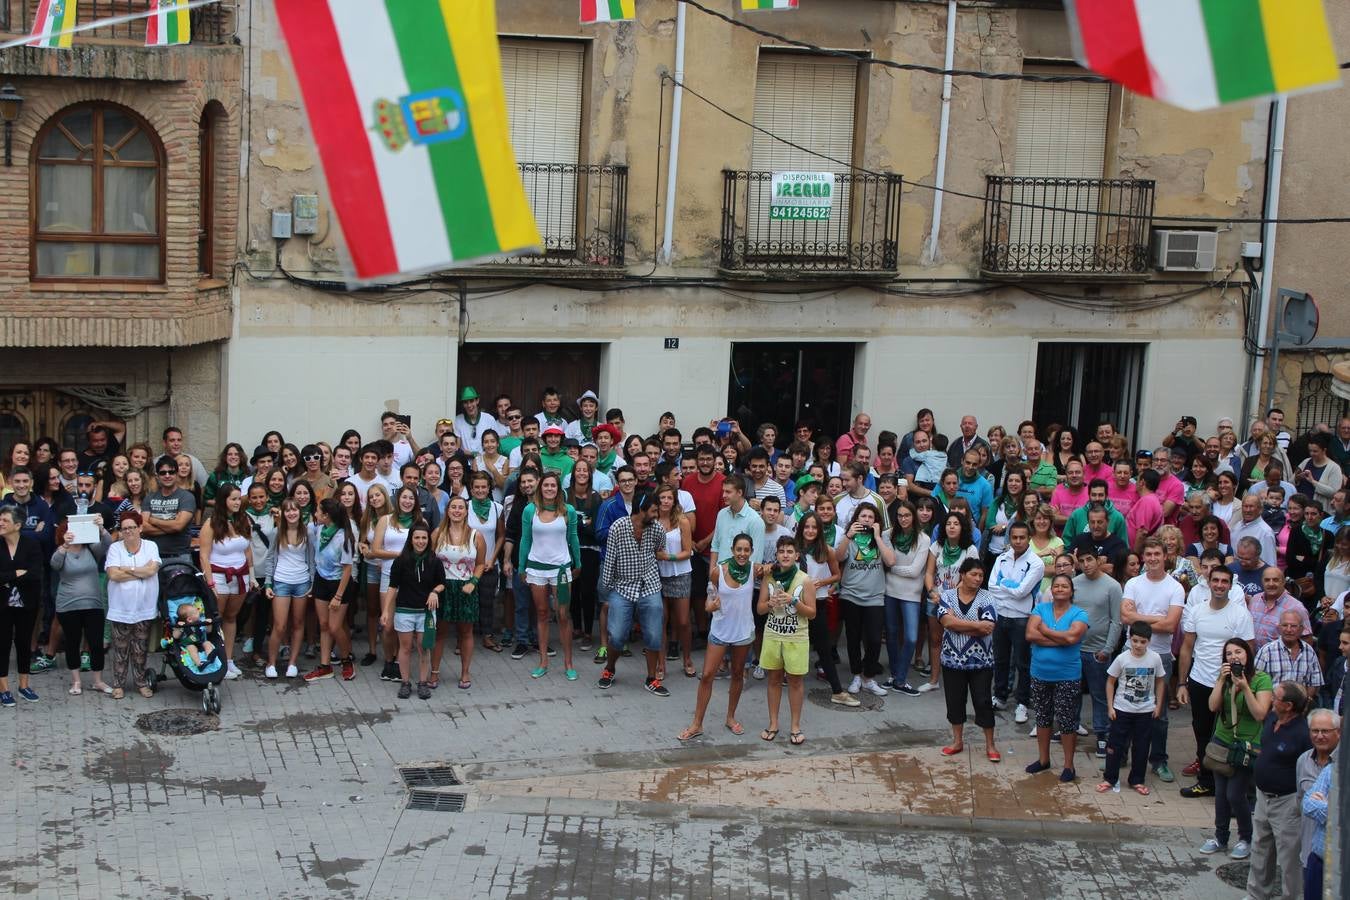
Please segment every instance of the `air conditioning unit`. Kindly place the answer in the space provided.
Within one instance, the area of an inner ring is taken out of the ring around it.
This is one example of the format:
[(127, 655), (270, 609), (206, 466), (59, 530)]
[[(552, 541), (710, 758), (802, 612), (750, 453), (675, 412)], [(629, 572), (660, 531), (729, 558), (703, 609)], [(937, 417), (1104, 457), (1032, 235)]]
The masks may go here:
[(1166, 271), (1212, 272), (1217, 266), (1217, 232), (1155, 229), (1153, 233), (1153, 260), (1155, 268)]

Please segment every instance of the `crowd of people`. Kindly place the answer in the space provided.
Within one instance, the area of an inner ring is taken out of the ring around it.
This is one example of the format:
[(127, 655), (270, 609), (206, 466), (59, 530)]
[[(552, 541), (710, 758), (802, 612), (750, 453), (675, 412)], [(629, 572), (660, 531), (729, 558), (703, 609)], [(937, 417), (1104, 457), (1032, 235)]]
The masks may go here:
[(72, 696), (91, 688), (120, 700), (128, 687), (153, 695), (147, 656), (164, 616), (159, 571), (171, 561), (195, 565), (214, 591), (224, 678), (255, 668), (266, 678), (351, 679), (374, 665), (403, 699), (437, 690), (448, 644), (456, 656), (458, 689), (471, 690), (475, 651), (508, 653), (540, 680), (556, 672), (555, 625), (563, 679), (577, 682), (588, 657), (598, 668), (597, 688), (611, 690), (631, 665), (650, 695), (669, 698), (675, 670), (693, 682), (693, 716), (680, 741), (699, 737), (718, 679), (727, 679), (726, 729), (744, 734), (737, 710), (747, 677), (766, 681), (764, 742), (779, 738), (783, 687), (788, 694), (788, 741), (805, 743), (804, 686), (813, 669), (834, 704), (855, 708), (866, 695), (943, 693), (952, 736), (942, 754), (962, 754), (969, 708), (991, 764), (1000, 762), (993, 711), (1006, 709), (1038, 739), (1029, 774), (1051, 771), (1053, 743), (1061, 747), (1060, 781), (1075, 781), (1080, 737), (1103, 771), (1097, 790), (1149, 792), (1175, 780), (1168, 743), (1168, 714), (1188, 707), (1195, 744), (1183, 751), (1184, 798), (1215, 797), (1215, 832), (1200, 851), (1251, 859), (1250, 896), (1289, 896), (1320, 881), (1321, 843), (1350, 642), (1344, 607), (1350, 591), (1350, 418), (1291, 436), (1277, 408), (1239, 435), (1226, 417), (1206, 437), (1189, 415), (1151, 447), (1099, 423), (1089, 434), (1064, 425), (980, 428), (968, 414), (949, 438), (924, 408), (907, 431), (873, 431), (865, 412), (835, 439), (805, 420), (786, 432), (767, 422), (748, 434), (731, 418), (683, 431), (667, 411), (646, 437), (589, 390), (570, 404), (549, 387), (532, 415), (505, 394), (488, 406), (473, 387), (462, 388), (459, 414), (438, 420), (426, 445), (418, 443), (409, 417), (385, 411), (377, 438), (348, 429), (336, 442), (293, 443), (271, 430), (250, 450), (232, 441), (203, 461), (188, 451), (180, 428), (164, 429), (159, 448), (129, 440), (122, 422), (91, 422), (84, 447), (61, 447), (49, 437), (4, 448), (0, 476), (0, 706), (17, 706), (8, 678), (13, 648), (20, 700), (39, 702), (30, 676), (65, 660)]

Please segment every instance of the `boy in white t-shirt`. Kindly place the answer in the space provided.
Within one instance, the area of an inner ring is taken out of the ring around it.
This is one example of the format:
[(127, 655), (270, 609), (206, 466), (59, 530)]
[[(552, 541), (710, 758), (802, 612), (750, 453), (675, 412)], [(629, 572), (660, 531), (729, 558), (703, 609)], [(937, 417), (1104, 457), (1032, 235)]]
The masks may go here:
[(1148, 646), (1154, 632), (1149, 622), (1137, 621), (1130, 626), (1128, 645), (1107, 668), (1106, 694), (1111, 722), (1106, 755), (1104, 779), (1097, 787), (1098, 792), (1119, 792), (1119, 774), (1121, 754), (1128, 742), (1130, 749), (1130, 768), (1128, 783), (1139, 795), (1148, 796), (1151, 791), (1145, 784), (1149, 747), (1155, 721), (1161, 716), (1165, 699), (1166, 670), (1159, 654)]

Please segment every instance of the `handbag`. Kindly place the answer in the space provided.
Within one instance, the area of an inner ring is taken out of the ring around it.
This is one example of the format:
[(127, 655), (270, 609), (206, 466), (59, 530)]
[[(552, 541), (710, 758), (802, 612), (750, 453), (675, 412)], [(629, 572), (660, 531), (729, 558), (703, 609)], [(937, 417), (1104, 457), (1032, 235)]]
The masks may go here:
[[(1253, 760), (1259, 753), (1258, 748), (1250, 741), (1234, 739), (1231, 744), (1225, 743), (1215, 735), (1206, 746), (1202, 766), (1213, 773), (1227, 777), (1233, 777), (1238, 769), (1250, 768)], [(1236, 690), (1229, 695), (1230, 726), (1235, 729), (1238, 717), (1236, 706)]]
[(1235, 767), (1229, 762), (1230, 746), (1224, 743), (1216, 736), (1212, 736), (1209, 742), (1206, 746), (1204, 755), (1202, 759), (1202, 766), (1213, 773), (1227, 777), (1232, 777), (1235, 773)]

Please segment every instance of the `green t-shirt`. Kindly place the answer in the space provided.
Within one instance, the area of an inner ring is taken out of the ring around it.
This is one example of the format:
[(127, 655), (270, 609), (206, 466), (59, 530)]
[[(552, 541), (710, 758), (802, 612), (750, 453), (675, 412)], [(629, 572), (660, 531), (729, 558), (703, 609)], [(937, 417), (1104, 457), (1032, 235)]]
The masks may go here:
[(565, 477), (570, 475), (576, 461), (565, 451), (561, 449), (556, 454), (550, 453), (545, 448), (540, 455), (540, 461), (545, 471), (553, 470)]
[(1038, 491), (1050, 491), (1058, 484), (1058, 473), (1053, 463), (1042, 461), (1036, 470), (1031, 473), (1029, 480), (1029, 486)]
[(523, 441), (523, 437), (516, 437), (508, 434), (499, 437), (499, 452), (503, 455), (509, 457), (512, 451), (519, 447)]
[[(1245, 693), (1240, 692), (1236, 694), (1237, 725), (1233, 727), (1233, 692), (1229, 689), (1225, 689), (1223, 704), (1215, 725), (1215, 736), (1225, 743), (1230, 743), (1235, 739), (1251, 742), (1258, 745), (1263, 725), (1262, 721), (1256, 719), (1248, 712)], [(1273, 683), (1269, 674), (1258, 670), (1251, 680), (1251, 688), (1254, 695), (1264, 691), (1273, 691)]]

